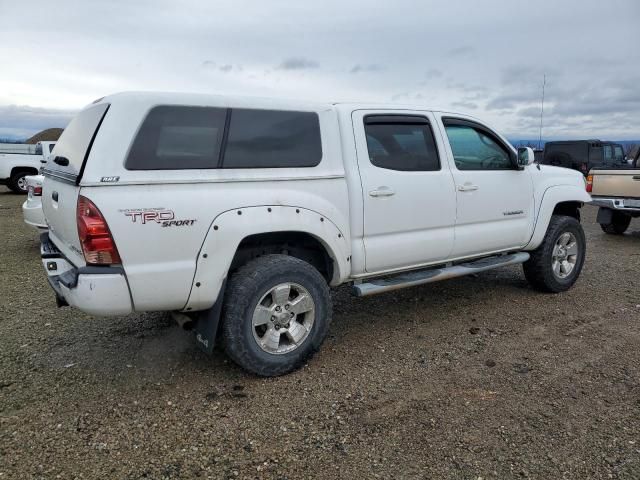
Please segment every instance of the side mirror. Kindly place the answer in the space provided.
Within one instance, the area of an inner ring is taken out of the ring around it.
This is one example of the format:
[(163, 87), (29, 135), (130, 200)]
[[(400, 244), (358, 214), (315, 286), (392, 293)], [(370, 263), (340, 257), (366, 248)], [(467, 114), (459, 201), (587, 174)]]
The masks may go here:
[(527, 166), (533, 164), (535, 160), (535, 156), (532, 148), (528, 147), (519, 147), (518, 150), (518, 165), (522, 167)]

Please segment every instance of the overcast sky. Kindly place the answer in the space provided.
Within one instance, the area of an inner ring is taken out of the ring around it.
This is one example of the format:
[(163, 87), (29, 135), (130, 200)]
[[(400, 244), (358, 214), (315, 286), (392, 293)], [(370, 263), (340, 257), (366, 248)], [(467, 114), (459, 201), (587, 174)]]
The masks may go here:
[(106, 94), (129, 90), (159, 90), (286, 97), (336, 101), (377, 101), (416, 104), (468, 113), (487, 121), (511, 138), (537, 138), (543, 73), (547, 75), (544, 137), (553, 138), (640, 139), (640, 0), (547, 0), (459, 1), (395, 0), (391, 2), (349, 0), (191, 1), (150, 0), (70, 1), (0, 0), (0, 136), (26, 136), (47, 127), (64, 126), (75, 110)]

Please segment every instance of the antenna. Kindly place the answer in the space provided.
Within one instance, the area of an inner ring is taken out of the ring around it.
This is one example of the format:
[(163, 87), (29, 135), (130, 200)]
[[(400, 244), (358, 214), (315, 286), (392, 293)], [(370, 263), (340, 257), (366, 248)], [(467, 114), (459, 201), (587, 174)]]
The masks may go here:
[(546, 78), (546, 74), (544, 74), (543, 79), (542, 91), (541, 106), (540, 120), (539, 139), (538, 148), (540, 151), (541, 147), (542, 136), (543, 124), (544, 102), (545, 94)]

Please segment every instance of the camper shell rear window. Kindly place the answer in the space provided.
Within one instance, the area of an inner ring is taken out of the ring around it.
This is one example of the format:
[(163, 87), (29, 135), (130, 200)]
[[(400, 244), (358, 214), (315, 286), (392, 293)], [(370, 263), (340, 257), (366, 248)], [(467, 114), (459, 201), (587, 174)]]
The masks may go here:
[(129, 170), (152, 170), (272, 168), (313, 167), (320, 163), (322, 156), (321, 137), (318, 115), (314, 112), (249, 109), (231, 109), (211, 107), (175, 106), (166, 105), (151, 108), (133, 142), (124, 166)]

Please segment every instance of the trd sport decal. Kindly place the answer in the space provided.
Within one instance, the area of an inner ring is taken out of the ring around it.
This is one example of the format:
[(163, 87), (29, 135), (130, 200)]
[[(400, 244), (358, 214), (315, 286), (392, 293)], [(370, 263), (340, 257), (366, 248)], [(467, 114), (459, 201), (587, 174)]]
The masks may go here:
[(123, 214), (131, 219), (132, 223), (147, 224), (159, 224), (163, 227), (169, 227), (192, 226), (196, 221), (196, 219), (175, 219), (175, 213), (171, 210), (163, 208), (139, 208), (137, 209), (128, 209), (120, 210)]

